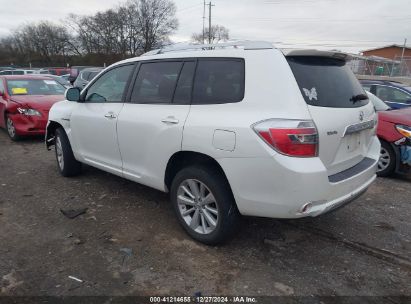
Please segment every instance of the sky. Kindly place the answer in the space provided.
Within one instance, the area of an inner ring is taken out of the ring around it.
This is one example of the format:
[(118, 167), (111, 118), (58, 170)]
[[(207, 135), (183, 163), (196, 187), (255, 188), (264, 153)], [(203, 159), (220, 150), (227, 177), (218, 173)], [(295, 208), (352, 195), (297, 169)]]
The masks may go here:
[[(362, 50), (390, 44), (403, 44), (405, 38), (409, 38), (407, 45), (411, 46), (411, 9), (410, 0), (229, 0), (212, 0), (212, 24), (222, 25), (229, 29), (231, 39), (264, 40), (272, 42), (278, 48), (302, 48), (335, 49), (343, 51), (357, 53)], [(0, 37), (7, 35), (15, 28), (22, 24), (46, 19), (57, 23), (64, 23), (65, 18), (71, 13), (87, 15), (110, 8), (115, 7), (123, 1), (115, 0), (0, 0)], [(174, 0), (177, 7), (177, 17), (179, 21), (179, 30), (170, 38), (176, 42), (188, 42), (193, 32), (201, 32), (203, 19), (203, 0)], [(205, 14), (208, 18), (208, 9)]]

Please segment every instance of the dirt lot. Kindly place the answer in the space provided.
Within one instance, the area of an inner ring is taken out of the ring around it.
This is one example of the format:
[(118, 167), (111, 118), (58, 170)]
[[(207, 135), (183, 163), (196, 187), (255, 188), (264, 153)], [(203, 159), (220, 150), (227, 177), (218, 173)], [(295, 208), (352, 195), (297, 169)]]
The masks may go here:
[[(0, 130), (0, 295), (38, 295), (193, 295), (197, 292), (207, 295), (367, 295), (380, 296), (411, 295), (411, 178), (378, 179), (366, 194), (353, 203), (333, 213), (317, 218), (290, 221), (254, 218), (246, 219), (239, 233), (231, 243), (221, 247), (208, 247), (194, 242), (183, 232), (173, 214), (167, 195), (86, 166), (81, 176), (69, 179), (61, 177), (57, 171), (53, 152), (47, 152), (41, 139), (32, 139), (13, 144), (4, 132)], [(88, 207), (87, 213), (71, 220), (62, 215), (60, 209)], [(84, 282), (73, 280), (69, 276), (77, 278)]]

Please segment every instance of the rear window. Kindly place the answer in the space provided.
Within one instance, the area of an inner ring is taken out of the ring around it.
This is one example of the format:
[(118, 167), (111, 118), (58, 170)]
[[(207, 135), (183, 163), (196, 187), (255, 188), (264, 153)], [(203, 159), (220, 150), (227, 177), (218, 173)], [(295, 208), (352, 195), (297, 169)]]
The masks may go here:
[(369, 103), (368, 99), (359, 100), (354, 97), (366, 93), (344, 60), (330, 58), (305, 56), (289, 56), (287, 60), (296, 79), (302, 94), (307, 104), (314, 106), (340, 108), (351, 108), (360, 107)]

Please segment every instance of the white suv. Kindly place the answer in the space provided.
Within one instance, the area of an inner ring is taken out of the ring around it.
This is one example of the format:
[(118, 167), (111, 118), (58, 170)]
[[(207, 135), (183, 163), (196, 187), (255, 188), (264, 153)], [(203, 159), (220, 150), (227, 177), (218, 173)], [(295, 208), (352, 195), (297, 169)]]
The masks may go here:
[(55, 104), (50, 112), (46, 138), (47, 146), (55, 145), (58, 167), (64, 177), (78, 174), (83, 163), (169, 193), (177, 216), (184, 229), (196, 240), (209, 244), (221, 243), (234, 231), (241, 215), (277, 218), (296, 218), (319, 215), (350, 202), (364, 192), (374, 180), (381, 145), (376, 136), (376, 114), (363, 89), (346, 64), (347, 56), (340, 53), (316, 51), (282, 51), (265, 42), (245, 42), (210, 46), (189, 46), (185, 49), (170, 48), (151, 52), (143, 56), (122, 61), (107, 68), (81, 91), (75, 88), (67, 89), (66, 100)]

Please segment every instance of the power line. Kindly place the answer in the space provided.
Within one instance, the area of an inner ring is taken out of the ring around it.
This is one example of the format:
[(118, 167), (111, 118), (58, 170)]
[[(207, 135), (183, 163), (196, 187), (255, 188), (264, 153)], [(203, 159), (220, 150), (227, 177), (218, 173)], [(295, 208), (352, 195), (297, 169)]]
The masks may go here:
[(199, 6), (203, 4), (201, 3), (200, 3), (190, 6), (180, 9), (179, 9), (176, 11), (177, 13), (188, 10), (199, 7)]

